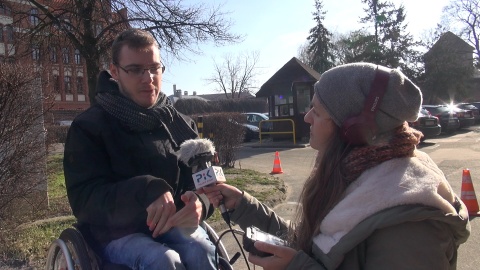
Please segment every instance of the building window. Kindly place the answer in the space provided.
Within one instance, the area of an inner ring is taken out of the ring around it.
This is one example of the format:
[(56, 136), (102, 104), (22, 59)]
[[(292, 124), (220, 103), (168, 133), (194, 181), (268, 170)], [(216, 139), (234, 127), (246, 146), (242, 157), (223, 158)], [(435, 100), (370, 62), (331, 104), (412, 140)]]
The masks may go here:
[(69, 18), (64, 18), (63, 21), (63, 28), (67, 30), (68, 31), (72, 31), (72, 26), (71, 22)]
[(32, 49), (32, 59), (35, 61), (39, 61), (40, 59), (40, 48), (37, 46), (33, 46)]
[(11, 25), (7, 25), (6, 28), (6, 42), (8, 43), (12, 43), (14, 38), (13, 35), (13, 26)]
[(39, 24), (38, 9), (34, 8), (33, 7), (30, 11), (29, 19), (30, 23), (31, 24), (35, 26)]
[(3, 43), (3, 25), (0, 24), (0, 43)]
[(63, 63), (68, 64), (69, 62), (69, 52), (68, 48), (64, 48), (66, 47), (62, 48), (62, 51)]
[(77, 89), (77, 94), (84, 94), (83, 85), (83, 77), (77, 77), (76, 87)]
[(69, 76), (64, 76), (64, 89), (66, 94), (70, 94), (72, 93), (71, 88), (71, 77)]
[(3, 4), (0, 4), (0, 15), (5, 15), (10, 16), (11, 14), (11, 9)]
[(292, 116), (294, 115), (293, 108), (293, 96), (291, 95), (275, 95), (275, 116)]
[(81, 57), (80, 52), (77, 48), (75, 51), (74, 59), (75, 57), (75, 63), (78, 65), (82, 64), (81, 63)]
[(95, 24), (95, 33), (96, 37), (98, 37), (102, 31), (103, 29), (102, 25), (100, 24)]
[(311, 100), (310, 93), (310, 87), (305, 85), (301, 86), (296, 86), (297, 100), (297, 109), (299, 114), (306, 114), (310, 109), (310, 104)]
[(50, 48), (49, 46), (50, 60), (51, 62), (56, 63), (57, 63), (57, 52), (56, 47), (51, 46)]
[(53, 75), (53, 89), (54, 93), (60, 93), (60, 89), (59, 76), (57, 75)]

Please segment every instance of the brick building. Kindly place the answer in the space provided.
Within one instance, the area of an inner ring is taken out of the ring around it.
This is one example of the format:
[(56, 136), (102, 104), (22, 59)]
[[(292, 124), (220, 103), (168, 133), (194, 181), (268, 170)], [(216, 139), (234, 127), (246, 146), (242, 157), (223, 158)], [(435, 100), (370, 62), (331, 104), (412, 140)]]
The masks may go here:
[[(33, 5), (28, 1), (10, 0), (0, 1), (0, 61), (30, 65), (40, 68), (43, 74), (41, 79), (42, 90), (45, 100), (45, 108), (49, 111), (45, 120), (46, 124), (56, 124), (66, 120), (72, 120), (76, 115), (90, 106), (88, 95), (88, 79), (86, 66), (87, 64), (79, 49), (74, 46), (69, 38), (65, 37), (65, 31), (60, 31), (60, 27), (78, 27), (81, 31), (85, 24), (69, 14), (67, 5), (71, 5), (73, 1), (61, 0), (39, 0), (45, 5), (40, 8)], [(59, 22), (57, 25), (46, 27), (36, 34), (40, 37), (38, 43), (34, 40), (25, 38), (22, 34), (51, 19), (42, 12), (43, 8), (50, 11), (54, 11), (59, 16), (54, 18)], [(94, 8), (108, 9), (101, 14), (111, 14), (110, 18), (100, 18), (94, 22), (95, 34), (103, 29), (104, 25), (110, 23), (115, 15), (109, 9), (109, 1), (96, 1), (99, 6)], [(106, 67), (107, 61), (102, 61), (102, 65)], [(126, 11), (122, 15), (126, 17)]]

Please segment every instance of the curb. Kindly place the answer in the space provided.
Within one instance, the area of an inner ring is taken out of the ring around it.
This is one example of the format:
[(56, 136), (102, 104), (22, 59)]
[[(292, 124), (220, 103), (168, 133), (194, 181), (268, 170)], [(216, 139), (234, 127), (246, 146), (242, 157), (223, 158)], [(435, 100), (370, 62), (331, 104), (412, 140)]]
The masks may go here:
[(310, 146), (309, 142), (304, 143), (306, 142), (295, 143), (295, 144), (291, 141), (279, 141), (265, 140), (261, 142), (259, 140), (257, 141), (245, 143), (242, 144), (242, 147), (259, 148), (303, 148), (310, 147)]

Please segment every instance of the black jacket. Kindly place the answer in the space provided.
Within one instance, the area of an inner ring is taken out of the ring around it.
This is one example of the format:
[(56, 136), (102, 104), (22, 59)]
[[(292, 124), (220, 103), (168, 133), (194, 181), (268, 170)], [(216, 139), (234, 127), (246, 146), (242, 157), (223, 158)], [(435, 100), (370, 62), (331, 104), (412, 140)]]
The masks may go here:
[[(132, 233), (141, 232), (151, 234), (146, 224), (147, 213), (145, 208), (162, 194), (168, 191), (172, 192), (178, 209), (183, 206), (179, 196), (186, 191), (194, 189), (191, 169), (178, 160), (166, 131), (162, 128), (147, 132), (138, 132), (132, 131), (118, 120), (109, 114), (100, 105), (95, 105), (78, 116), (73, 122), (69, 130), (65, 146), (64, 165), (64, 171), (68, 198), (74, 214), (80, 223), (89, 229), (97, 243), (103, 246), (109, 242)], [(204, 218), (207, 209), (211, 210), (206, 201), (204, 205)], [(190, 118), (183, 116), (189, 124), (195, 125)]]

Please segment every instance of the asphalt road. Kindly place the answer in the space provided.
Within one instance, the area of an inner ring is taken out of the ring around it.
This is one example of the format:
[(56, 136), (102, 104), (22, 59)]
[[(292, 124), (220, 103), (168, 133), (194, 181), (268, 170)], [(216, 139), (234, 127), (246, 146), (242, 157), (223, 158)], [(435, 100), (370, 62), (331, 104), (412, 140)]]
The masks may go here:
[[(259, 142), (253, 142), (244, 145), (238, 153), (236, 167), (256, 170), (263, 173), (268, 173), (272, 172), (275, 150), (279, 153), (283, 174), (276, 175), (284, 181), (288, 188), (287, 198), (285, 202), (277, 206), (273, 209), (285, 219), (294, 219), (295, 209), (301, 189), (314, 164), (316, 151), (309, 147), (301, 148), (286, 148), (274, 147), (264, 143), (263, 147), (259, 147)], [(477, 125), (449, 136), (443, 135), (426, 141), (419, 146), (419, 150), (427, 152), (444, 173), (456, 194), (461, 194), (462, 173), (463, 169), (469, 168), (476, 193), (477, 200), (480, 198), (480, 126)], [(472, 233), (468, 241), (459, 247), (458, 264), (457, 270), (476, 270), (480, 268), (480, 218), (470, 217)], [(226, 236), (223, 241), (231, 256), (238, 250), (237, 246), (232, 237)], [(235, 270), (248, 269), (241, 256), (234, 265)]]

